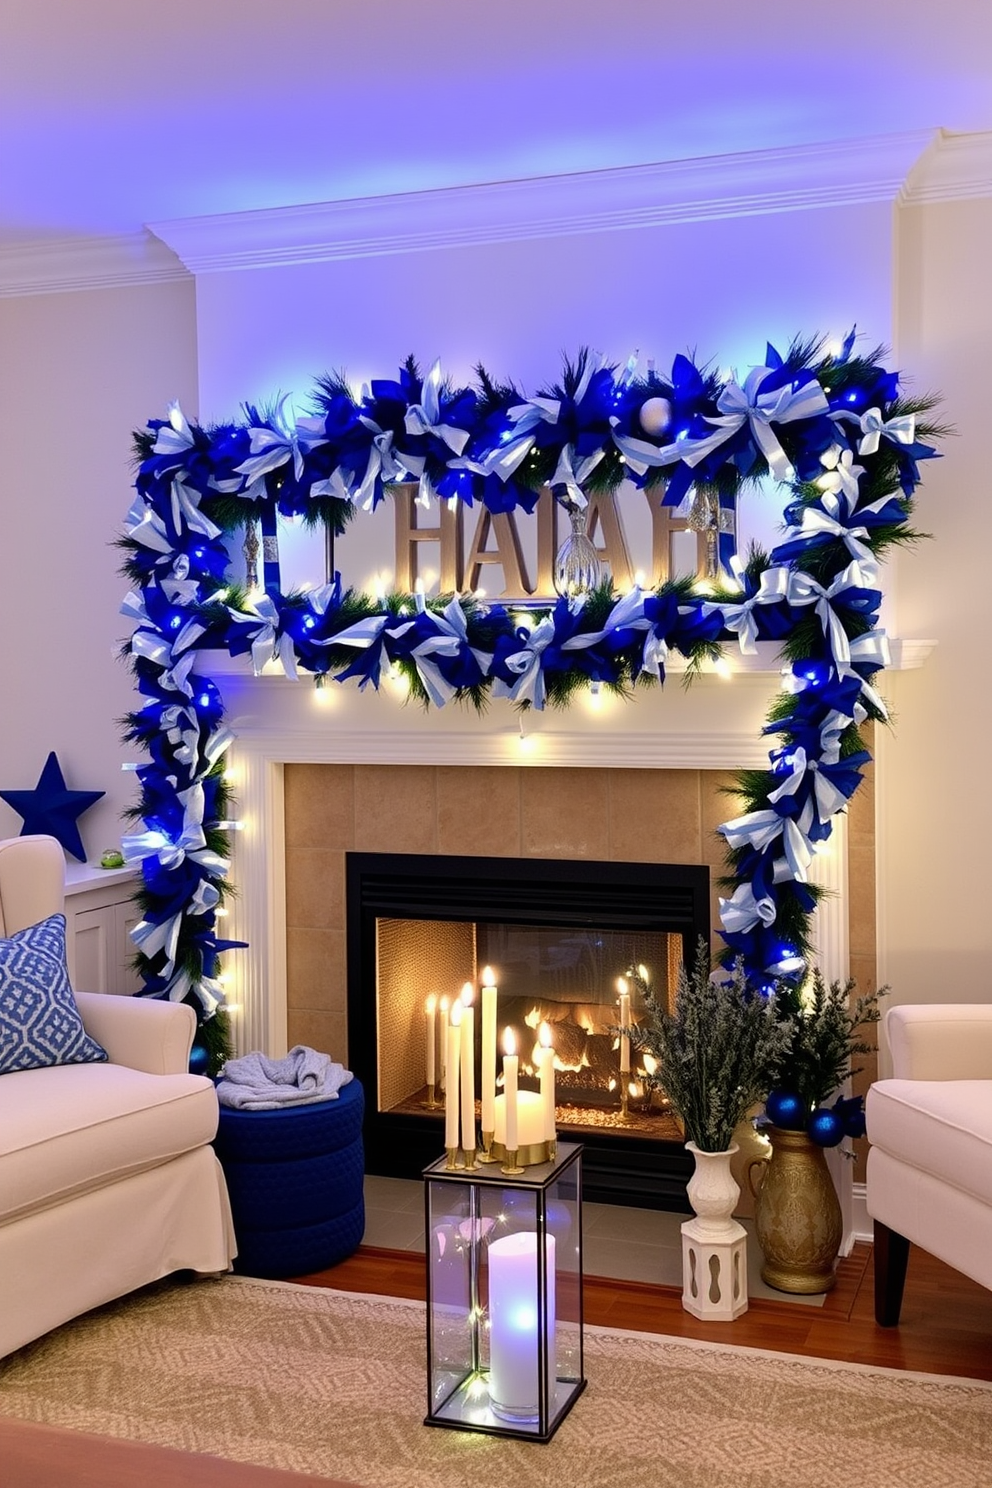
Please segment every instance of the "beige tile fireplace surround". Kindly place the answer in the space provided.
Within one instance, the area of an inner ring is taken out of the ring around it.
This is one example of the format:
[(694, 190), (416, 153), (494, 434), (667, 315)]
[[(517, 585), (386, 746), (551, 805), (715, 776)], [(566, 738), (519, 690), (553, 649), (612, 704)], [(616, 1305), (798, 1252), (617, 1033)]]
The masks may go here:
[[(714, 829), (735, 813), (735, 802), (724, 793), (732, 775), (719, 770), (503, 767), (313, 763), (286, 765), (283, 773), (285, 818), (288, 1040), (324, 1048), (343, 1060), (347, 1054), (345, 910), (345, 853), (352, 851), (693, 864), (709, 865), (713, 884), (723, 869), (722, 840)], [(869, 780), (855, 799), (848, 819), (848, 927), (851, 973), (862, 987), (875, 986), (874, 861), (873, 805)], [(715, 886), (710, 910), (713, 926), (718, 925)]]

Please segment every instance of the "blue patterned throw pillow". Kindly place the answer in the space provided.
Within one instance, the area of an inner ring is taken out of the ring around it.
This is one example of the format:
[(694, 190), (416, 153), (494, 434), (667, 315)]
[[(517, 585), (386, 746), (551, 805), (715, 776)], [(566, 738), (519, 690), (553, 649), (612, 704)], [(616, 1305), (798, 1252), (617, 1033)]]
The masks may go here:
[(0, 1074), (63, 1064), (106, 1060), (106, 1051), (86, 1033), (73, 995), (67, 971), (65, 946), (66, 922), (64, 915), (58, 914), (0, 941)]

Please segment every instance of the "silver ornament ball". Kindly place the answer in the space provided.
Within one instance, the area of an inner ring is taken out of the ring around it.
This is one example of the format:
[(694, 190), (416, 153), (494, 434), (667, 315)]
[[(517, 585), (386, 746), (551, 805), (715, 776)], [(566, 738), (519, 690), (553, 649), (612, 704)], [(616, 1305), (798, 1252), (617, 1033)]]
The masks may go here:
[(665, 433), (671, 421), (672, 409), (670, 401), (666, 397), (656, 396), (646, 400), (641, 407), (639, 414), (639, 419), (641, 427), (645, 433), (656, 436)]

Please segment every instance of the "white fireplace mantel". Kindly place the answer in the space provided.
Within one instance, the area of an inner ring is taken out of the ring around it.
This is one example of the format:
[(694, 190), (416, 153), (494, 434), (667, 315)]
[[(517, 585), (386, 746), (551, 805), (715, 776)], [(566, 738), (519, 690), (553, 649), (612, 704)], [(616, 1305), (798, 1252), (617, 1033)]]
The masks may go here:
[[(772, 740), (761, 734), (769, 699), (776, 690), (779, 670), (772, 647), (762, 647), (762, 654), (727, 680), (712, 672), (698, 677), (687, 690), (674, 675), (663, 689), (645, 689), (629, 701), (606, 695), (580, 698), (568, 711), (519, 714), (507, 701), (495, 701), (481, 717), (456, 706), (427, 712), (403, 697), (396, 684), (385, 680), (379, 693), (333, 682), (318, 690), (307, 676), (295, 682), (280, 675), (251, 676), (241, 663), (213, 654), (203, 668), (218, 680), (236, 740), (229, 753), (228, 771), (243, 828), (236, 836), (231, 876), (239, 891), (231, 906), (231, 934), (249, 942), (249, 950), (229, 959), (236, 1045), (240, 1052), (258, 1047), (275, 1056), (286, 1052), (287, 998), (282, 766), (297, 763), (516, 766), (577, 768), (728, 769), (766, 766)], [(816, 880), (831, 890), (815, 917), (819, 963), (829, 978), (848, 975), (846, 823), (842, 817), (829, 848), (816, 859)]]

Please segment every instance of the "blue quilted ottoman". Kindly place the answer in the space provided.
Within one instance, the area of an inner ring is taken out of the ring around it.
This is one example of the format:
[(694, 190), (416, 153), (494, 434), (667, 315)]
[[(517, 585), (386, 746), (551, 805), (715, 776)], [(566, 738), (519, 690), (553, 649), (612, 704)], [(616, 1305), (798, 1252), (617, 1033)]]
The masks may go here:
[(268, 1280), (301, 1275), (331, 1267), (353, 1253), (361, 1243), (365, 1222), (363, 1193), (364, 1157), (362, 1134), (364, 1095), (360, 1081), (352, 1079), (334, 1100), (273, 1110), (247, 1111), (221, 1106), (218, 1132), (214, 1145), (226, 1177), (238, 1247), (234, 1271)]

